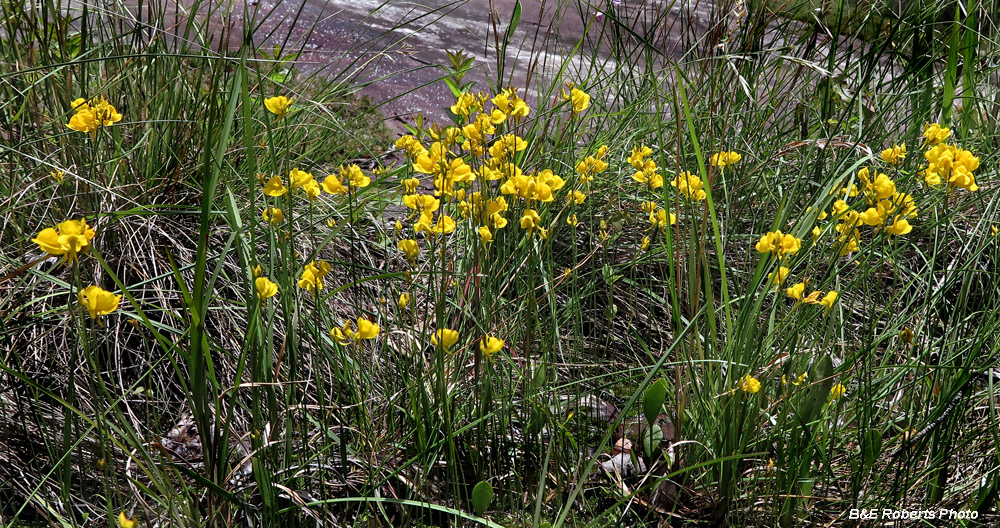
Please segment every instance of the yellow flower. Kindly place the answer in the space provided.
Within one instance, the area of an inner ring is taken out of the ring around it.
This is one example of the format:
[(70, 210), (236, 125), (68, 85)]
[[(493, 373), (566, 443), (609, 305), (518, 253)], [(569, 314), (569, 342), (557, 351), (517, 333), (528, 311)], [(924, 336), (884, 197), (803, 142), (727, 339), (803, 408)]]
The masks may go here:
[(704, 185), (699, 176), (694, 175), (687, 171), (680, 172), (671, 182), (671, 185), (677, 189), (679, 195), (687, 199), (697, 201), (704, 200), (707, 195), (703, 189)]
[(258, 277), (262, 276), (262, 269), (261, 265), (258, 265), (254, 267), (252, 271), (255, 278)]
[(69, 220), (59, 223), (56, 228), (45, 228), (31, 241), (36, 243), (42, 251), (54, 256), (64, 256), (67, 264), (77, 261), (77, 254), (89, 247), (89, 243), (95, 236), (94, 230), (87, 224), (85, 219), (78, 220)]
[(502, 339), (490, 336), (486, 336), (480, 341), (479, 346), (480, 350), (488, 359), (492, 359), (492, 356), (501, 350), (505, 343)]
[(78, 294), (78, 298), (79, 304), (85, 307), (90, 315), (91, 319), (96, 319), (100, 316), (109, 314), (115, 311), (118, 307), (121, 297), (105, 290), (97, 286), (91, 285), (82, 290)]
[(74, 100), (71, 104), (76, 113), (67, 124), (68, 128), (79, 131), (89, 133), (95, 133), (98, 128), (103, 127), (110, 126), (120, 121), (123, 116), (116, 110), (114, 106), (107, 102), (103, 97), (99, 97), (88, 102), (81, 98)]
[[(530, 112), (530, 108), (517, 94), (515, 89), (504, 89), (492, 99), (493, 103), (502, 114), (503, 118), (516, 119), (527, 117)], [(505, 120), (501, 118), (500, 122)]]
[(437, 346), (441, 346), (446, 349), (447, 349), (457, 343), (459, 336), (457, 331), (450, 329), (439, 329), (432, 335), (431, 340), (432, 345)]
[(786, 295), (791, 298), (801, 301), (803, 298), (804, 291), (806, 286), (805, 282), (799, 282), (790, 287), (786, 288)]
[(262, 219), (267, 222), (271, 223), (272, 225), (277, 226), (283, 219), (283, 214), (281, 208), (269, 207), (263, 210), (262, 215)]
[(627, 161), (631, 165), (638, 170), (644, 170), (646, 158), (652, 154), (652, 149), (649, 147), (644, 145), (640, 145), (633, 148), (633, 150)]
[(669, 223), (668, 220), (668, 212), (664, 209), (661, 208), (649, 213), (649, 217), (648, 219), (653, 229), (665, 230), (666, 226), (676, 224), (677, 220), (675, 213), (671, 212), (669, 214)]
[(768, 253), (773, 252), (779, 259), (783, 259), (785, 256), (794, 254), (798, 252), (801, 246), (801, 240), (790, 234), (785, 234), (778, 230), (773, 232), (769, 232), (762, 236), (755, 246), (756, 250), (761, 253)]
[(578, 224), (578, 220), (577, 215), (573, 214), (568, 217), (566, 221), (567, 225), (571, 226), (572, 227), (576, 227)]
[(456, 99), (456, 104), (451, 106), (451, 112), (457, 115), (468, 117), (473, 109), (478, 109), (478, 102), (474, 94), (466, 92), (464, 92)]
[(573, 202), (577, 205), (580, 205), (584, 203), (587, 197), (585, 193), (577, 190), (573, 190), (567, 197), (567, 201)]
[(485, 245), (493, 240), (493, 236), (490, 230), (487, 226), (482, 226), (478, 228), (478, 232), (481, 238), (482, 243)]
[(933, 145), (945, 141), (951, 134), (950, 128), (946, 127), (943, 127), (936, 123), (932, 124), (926, 124), (923, 134), (927, 144)]
[(366, 176), (357, 164), (351, 164), (346, 167), (340, 166), (340, 172), (341, 178), (345, 179), (351, 188), (358, 189), (367, 187), (371, 181), (370, 177)]
[(779, 286), (784, 283), (790, 271), (786, 266), (780, 266), (777, 270), (773, 272), (768, 275), (769, 283), (774, 284)]
[(562, 95), (564, 100), (571, 102), (572, 106), (572, 113), (576, 115), (586, 110), (590, 104), (590, 96), (586, 93), (572, 86), (570, 93), (567, 94), (563, 89)]
[(276, 197), (282, 196), (288, 192), (288, 188), (283, 183), (280, 177), (276, 176), (272, 176), (266, 183), (263, 190), (264, 194), (269, 196)]
[(912, 227), (906, 219), (898, 216), (894, 219), (893, 223), (886, 228), (887, 232), (892, 235), (904, 235), (909, 233), (912, 231)]
[(61, 170), (54, 170), (49, 172), (50, 177), (55, 180), (57, 184), (61, 184), (64, 180), (65, 172)]
[(828, 313), (832, 308), (838, 297), (838, 293), (835, 291), (830, 291), (818, 302), (825, 307), (824, 313)]
[(407, 292), (403, 292), (399, 297), (397, 305), (400, 310), (405, 310), (408, 305), (410, 301), (410, 296)]
[(651, 241), (649, 237), (648, 236), (644, 236), (641, 242), (641, 247), (642, 251), (648, 251), (649, 247), (650, 247)]
[(371, 340), (378, 336), (380, 329), (378, 325), (363, 317), (357, 318), (357, 330), (353, 329), (350, 321), (346, 321), (342, 328), (333, 328), (330, 333), (333, 338), (338, 342), (343, 345), (349, 344), (351, 342), (359, 343), (363, 340)]
[(760, 382), (755, 378), (748, 374), (739, 379), (739, 389), (746, 393), (752, 394), (756, 393), (760, 390), (761, 386)]
[(881, 152), (881, 159), (886, 163), (893, 166), (901, 164), (906, 155), (906, 144), (901, 145), (895, 145)]
[(912, 329), (908, 327), (904, 327), (900, 332), (899, 336), (902, 341), (908, 345), (912, 346), (915, 335)]
[(324, 261), (307, 263), (304, 268), (300, 279), (298, 282), (298, 286), (314, 294), (324, 287), (323, 278), (329, 272), (331, 268), (330, 264)]
[(540, 228), (541, 224), (541, 216), (533, 209), (526, 209), (520, 220), (520, 225), (523, 230), (529, 231), (529, 234)]
[(278, 119), (283, 118), (288, 112), (292, 104), (293, 100), (284, 96), (274, 96), (276, 97), (265, 98), (264, 103), (267, 110), (276, 115)]
[(405, 255), (408, 261), (411, 265), (415, 263), (415, 260), (419, 253), (419, 246), (416, 240), (410, 239), (403, 239), (398, 242), (397, 246)]
[(457, 225), (453, 218), (447, 215), (439, 215), (436, 223), (433, 222), (433, 215), (429, 213), (422, 213), (414, 227), (415, 232), (427, 231), (429, 234), (438, 235), (448, 234), (453, 233)]
[(741, 159), (741, 155), (734, 151), (722, 151), (711, 156), (710, 160), (711, 166), (716, 166), (722, 169), (729, 165), (737, 164)]
[(255, 281), (255, 285), (258, 296), (260, 297), (262, 301), (274, 296), (278, 293), (278, 285), (266, 277), (258, 277)]
[(136, 519), (129, 519), (124, 512), (120, 512), (118, 519), (119, 524), (120, 528), (136, 528), (137, 524)]
[(812, 239), (814, 243), (817, 241), (820, 236), (822, 232), (819, 226), (814, 226), (814, 227), (811, 232)]
[(846, 388), (843, 384), (837, 383), (831, 388), (830, 395), (830, 399), (833, 400), (839, 399), (841, 397), (846, 393)]
[(990, 229), (992, 238), (993, 237), (997, 237), (1000, 232), (1000, 228), (999, 227), (995, 225), (991, 225)]
[(308, 172), (300, 170), (297, 168), (293, 168), (289, 173), (290, 188), (294, 190), (299, 187), (304, 187), (314, 180), (314, 176)]
[[(808, 372), (804, 372), (791, 381), (792, 385), (797, 386), (801, 385), (808, 376)], [(785, 375), (782, 375), (782, 384), (787, 384), (788, 382)]]

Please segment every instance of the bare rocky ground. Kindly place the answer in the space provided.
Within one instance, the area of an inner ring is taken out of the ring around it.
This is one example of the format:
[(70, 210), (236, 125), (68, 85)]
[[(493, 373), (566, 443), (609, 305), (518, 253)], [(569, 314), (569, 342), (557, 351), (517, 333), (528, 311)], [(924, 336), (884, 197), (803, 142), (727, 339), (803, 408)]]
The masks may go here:
[[(477, 82), (477, 90), (490, 91), (489, 79), (496, 83), (498, 64), (497, 52), (515, 8), (516, 0), (387, 0), (251, 0), (240, 4), (228, 15), (216, 12), (215, 23), (227, 26), (237, 35), (247, 23), (256, 45), (269, 49), (280, 44), (287, 52), (302, 51), (295, 63), (298, 74), (359, 80), (364, 86), (361, 93), (369, 96), (392, 121), (410, 120), (418, 111), (435, 120), (447, 119), (442, 109), (452, 104), (453, 97), (443, 82), (441, 66), (449, 64), (447, 51), (461, 50), (476, 58), (475, 67), (464, 80)], [(714, 3), (645, 1), (570, 2), (550, 0), (526, 0), (522, 2), (522, 17), (504, 56), (505, 86), (529, 86), (521, 93), (535, 105), (532, 87), (536, 76), (554, 74), (568, 59), (567, 78), (594, 65), (589, 58), (594, 51), (602, 58), (598, 67), (605, 72), (622, 67), (607, 56), (607, 37), (600, 32), (603, 15), (598, 8), (611, 9), (638, 34), (656, 34), (656, 44), (666, 57), (677, 57), (713, 25)], [(669, 10), (661, 19), (659, 10)], [(576, 55), (571, 51), (579, 44)]]

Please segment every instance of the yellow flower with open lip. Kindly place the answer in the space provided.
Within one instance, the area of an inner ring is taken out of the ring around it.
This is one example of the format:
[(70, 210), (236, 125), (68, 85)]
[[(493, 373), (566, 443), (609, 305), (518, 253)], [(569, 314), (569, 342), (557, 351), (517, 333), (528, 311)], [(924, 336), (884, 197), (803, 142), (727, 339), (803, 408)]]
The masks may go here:
[(397, 245), (401, 252), (403, 252), (408, 262), (413, 265), (419, 253), (419, 246), (416, 240), (410, 239), (403, 239), (398, 242)]
[(784, 283), (790, 271), (789, 267), (780, 266), (776, 271), (769, 273), (768, 278), (770, 284), (774, 284), (779, 286)]
[(725, 166), (736, 164), (741, 160), (742, 156), (738, 153), (734, 151), (724, 151), (712, 155), (710, 159), (710, 164), (724, 170)]
[(826, 314), (831, 310), (839, 295), (836, 291), (830, 291), (818, 302), (825, 307), (824, 313)]
[(652, 154), (652, 149), (649, 147), (644, 145), (640, 145), (634, 147), (632, 152), (627, 161), (631, 165), (638, 170), (642, 170), (645, 166), (646, 158)]
[(439, 214), (436, 223), (432, 214), (426, 212), (421, 214), (417, 222), (414, 226), (414, 231), (419, 233), (423, 231), (433, 235), (444, 235), (449, 234), (455, 231), (457, 225), (454, 219), (448, 215)]
[(572, 190), (567, 196), (567, 201), (575, 203), (576, 205), (580, 205), (584, 203), (587, 197), (586, 193), (576, 190)]
[(496, 337), (486, 335), (479, 343), (480, 352), (492, 361), (492, 356), (501, 350), (505, 344), (503, 340)]
[(263, 189), (264, 194), (268, 196), (277, 197), (282, 196), (288, 192), (288, 188), (283, 183), (279, 176), (272, 176), (266, 183)]
[(341, 178), (347, 181), (349, 186), (353, 189), (359, 189), (367, 187), (371, 182), (370, 177), (366, 176), (358, 165), (354, 164), (350, 164), (345, 167), (341, 165), (340, 170)]
[(515, 89), (504, 89), (492, 99), (492, 101), (497, 110), (501, 111), (503, 115), (506, 119), (520, 119), (528, 116), (530, 112), (530, 108), (517, 94)]
[(570, 102), (572, 106), (572, 112), (574, 116), (586, 110), (590, 104), (590, 96), (585, 92), (577, 88), (571, 86), (571, 90), (568, 94), (564, 89), (562, 92), (563, 99)]
[(306, 186), (309, 182), (314, 181), (314, 176), (310, 173), (293, 167), (289, 173), (290, 188), (293, 190), (297, 188)]
[(136, 528), (137, 524), (136, 520), (128, 518), (124, 511), (121, 511), (118, 517), (118, 521), (120, 528)]
[(801, 240), (790, 234), (782, 233), (779, 229), (773, 232), (769, 232), (762, 236), (756, 244), (755, 249), (761, 253), (773, 253), (780, 259), (798, 252), (801, 247)]
[(886, 227), (886, 231), (891, 235), (906, 235), (912, 231), (912, 227), (906, 219), (899, 216), (897, 216), (890, 225)]
[(376, 338), (380, 332), (380, 326), (363, 317), (358, 317), (356, 325), (356, 329), (352, 328), (351, 321), (346, 321), (342, 328), (333, 328), (330, 332), (334, 340), (343, 345), (349, 344), (352, 342), (359, 343), (363, 340), (370, 340)]
[(886, 163), (893, 166), (901, 164), (906, 156), (906, 144), (901, 145), (894, 145), (886, 150), (881, 151), (881, 159)]
[(120, 121), (124, 117), (115, 108), (102, 97), (98, 97), (88, 102), (81, 98), (75, 100), (70, 104), (76, 113), (65, 126), (71, 129), (87, 133), (93, 134), (101, 127), (111, 126)]
[(264, 209), (261, 216), (263, 220), (275, 226), (277, 226), (283, 219), (283, 213), (281, 209), (273, 207), (269, 207)]
[(687, 171), (681, 171), (671, 182), (671, 186), (675, 187), (679, 195), (689, 200), (699, 201), (706, 199), (707, 195), (704, 189), (704, 185), (700, 177), (693, 174)]
[(65, 176), (65, 172), (61, 170), (54, 170), (49, 172), (50, 177), (55, 180), (57, 184), (62, 184), (64, 180)]
[(833, 385), (831, 389), (830, 395), (830, 399), (833, 400), (839, 399), (841, 397), (845, 394), (847, 390), (845, 386), (840, 383), (836, 383), (838, 384)]
[(741, 378), (738, 383), (738, 388), (745, 393), (753, 394), (758, 392), (760, 390), (761, 386), (760, 382), (749, 373)]
[(484, 246), (493, 241), (493, 236), (491, 230), (486, 226), (482, 226), (478, 228), (478, 232), (480, 236), (482, 242)]
[(573, 214), (566, 218), (566, 224), (572, 227), (576, 227), (578, 224), (578, 219), (576, 214)]
[(923, 134), (926, 144), (933, 145), (945, 141), (951, 134), (950, 128), (944, 127), (937, 123), (926, 124)]
[(458, 332), (452, 329), (438, 329), (431, 337), (431, 342), (433, 346), (440, 346), (447, 350), (449, 348), (457, 343), (459, 338)]
[(455, 104), (450, 108), (453, 114), (460, 116), (468, 117), (472, 111), (478, 109), (478, 101), (474, 94), (467, 92), (463, 92), (457, 99)]
[(79, 253), (87, 249), (91, 240), (95, 237), (95, 231), (87, 224), (84, 218), (77, 220), (67, 220), (58, 224), (56, 228), (45, 228), (31, 241), (36, 243), (41, 250), (51, 255), (64, 257), (67, 265), (77, 260)]
[(805, 288), (806, 288), (806, 282), (799, 282), (790, 287), (786, 288), (786, 295), (789, 297), (798, 301), (802, 301)]
[(329, 263), (324, 261), (315, 261), (305, 265), (298, 284), (302, 288), (314, 294), (324, 287), (323, 277), (330, 272), (331, 267)]
[(677, 221), (676, 214), (672, 212), (668, 213), (665, 209), (660, 208), (649, 213), (648, 219), (653, 229), (665, 230), (668, 225), (674, 225)]
[(115, 295), (95, 285), (91, 285), (78, 292), (78, 298), (79, 304), (87, 309), (91, 319), (96, 319), (100, 316), (106, 315), (112, 313), (118, 308), (121, 295)]
[(278, 293), (278, 285), (266, 277), (261, 276), (255, 279), (255, 288), (258, 295), (262, 302), (274, 296)]
[(400, 310), (405, 310), (409, 304), (411, 298), (409, 293), (405, 292), (400, 294), (397, 305)]
[(281, 95), (277, 96), (264, 99), (264, 105), (269, 112), (276, 115), (278, 119), (281, 119), (287, 115), (294, 100)]
[(541, 227), (542, 220), (537, 211), (533, 209), (526, 209), (520, 220), (520, 225), (522, 229), (528, 231), (530, 235), (538, 232), (542, 238), (546, 238), (545, 229)]
[(411, 135), (405, 135), (396, 140), (395, 145), (398, 148), (404, 149), (411, 161), (415, 161), (419, 156), (427, 153), (427, 149), (415, 138)]
[(663, 187), (664, 183), (664, 178), (658, 171), (658, 167), (654, 161), (650, 159), (646, 159), (643, 163), (642, 167), (635, 173), (633, 174), (632, 179), (640, 183), (645, 183), (649, 189), (654, 190)]

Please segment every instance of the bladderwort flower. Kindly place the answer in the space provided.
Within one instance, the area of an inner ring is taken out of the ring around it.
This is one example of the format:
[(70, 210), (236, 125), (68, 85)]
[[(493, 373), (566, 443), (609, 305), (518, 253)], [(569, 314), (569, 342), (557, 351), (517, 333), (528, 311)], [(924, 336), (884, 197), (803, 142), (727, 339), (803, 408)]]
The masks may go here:
[(401, 252), (403, 252), (407, 260), (411, 266), (415, 265), (415, 262), (420, 250), (417, 241), (412, 239), (403, 239), (397, 242), (397, 246)]
[(66, 126), (70, 129), (94, 135), (99, 128), (111, 126), (120, 121), (124, 117), (111, 104), (102, 97), (98, 97), (88, 102), (82, 98), (75, 99), (71, 104), (76, 113), (70, 119)]
[(501, 350), (505, 344), (504, 340), (491, 336), (485, 336), (479, 343), (479, 347), (482, 354), (491, 361), (494, 354), (495, 354)]
[(58, 224), (56, 228), (45, 228), (31, 241), (36, 243), (41, 250), (51, 255), (64, 257), (67, 265), (76, 261), (79, 253), (86, 250), (95, 236), (94, 230), (87, 224), (85, 219), (81, 218), (80, 220), (67, 220)]
[(359, 343), (363, 340), (370, 340), (375, 338), (379, 335), (380, 326), (363, 317), (358, 317), (356, 325), (356, 330), (352, 328), (351, 321), (346, 321), (341, 328), (333, 328), (330, 332), (332, 338), (343, 346), (352, 343)]
[(121, 295), (115, 295), (95, 285), (91, 285), (78, 292), (78, 298), (79, 304), (87, 309), (91, 319), (97, 319), (101, 316), (110, 314), (118, 308)]
[(255, 279), (255, 288), (258, 296), (263, 304), (266, 300), (274, 296), (278, 293), (278, 285), (266, 277), (261, 276)]
[(264, 209), (261, 216), (263, 220), (269, 223), (274, 226), (277, 226), (283, 219), (283, 211), (279, 208), (273, 207), (269, 207)]
[(749, 373), (741, 378), (738, 383), (738, 388), (745, 393), (754, 394), (760, 390), (761, 386), (760, 382)]
[(571, 103), (572, 107), (572, 114), (575, 116), (586, 110), (590, 104), (590, 96), (585, 92), (577, 88), (571, 84), (567, 86), (571, 89), (568, 94), (564, 89), (562, 92), (563, 99)]
[(282, 196), (288, 192), (288, 188), (283, 183), (279, 176), (274, 176), (268, 179), (263, 189), (263, 193), (268, 196), (274, 197), (278, 197)]
[(397, 305), (400, 310), (405, 310), (409, 304), (410, 300), (410, 293), (404, 292), (400, 294)]
[(906, 144), (895, 145), (880, 152), (882, 161), (888, 165), (895, 166), (902, 163), (906, 156)]
[(298, 286), (314, 294), (324, 287), (323, 277), (329, 273), (331, 269), (331, 265), (327, 262), (323, 261), (315, 261), (305, 265), (299, 281)]
[(779, 229), (773, 232), (769, 232), (762, 236), (756, 244), (755, 249), (761, 253), (773, 253), (780, 260), (789, 255), (793, 255), (798, 252), (801, 247), (801, 240), (790, 234), (782, 233)]
[(671, 186), (675, 187), (680, 196), (689, 200), (696, 201), (700, 201), (706, 199), (707, 195), (704, 189), (704, 185), (700, 177), (693, 174), (687, 171), (681, 171), (671, 182)]
[(710, 165), (723, 169), (726, 167), (737, 163), (741, 160), (742, 156), (738, 153), (734, 151), (722, 151), (711, 156), (710, 161)]
[(431, 342), (434, 347), (440, 346), (446, 350), (447, 350), (458, 342), (459, 336), (458, 332), (452, 329), (438, 329), (431, 337)]
[(280, 95), (264, 99), (264, 104), (267, 110), (273, 114), (275, 114), (279, 120), (285, 117), (288, 113), (294, 100)]
[(831, 400), (836, 400), (840, 398), (845, 394), (847, 390), (845, 386), (840, 383), (836, 383), (838, 384), (833, 385), (829, 395)]
[(830, 291), (817, 303), (825, 307), (824, 314), (829, 313), (833, 306), (839, 296), (838, 292), (834, 291)]
[(136, 528), (138, 522), (134, 519), (130, 519), (123, 510), (118, 517), (118, 521), (120, 528)]

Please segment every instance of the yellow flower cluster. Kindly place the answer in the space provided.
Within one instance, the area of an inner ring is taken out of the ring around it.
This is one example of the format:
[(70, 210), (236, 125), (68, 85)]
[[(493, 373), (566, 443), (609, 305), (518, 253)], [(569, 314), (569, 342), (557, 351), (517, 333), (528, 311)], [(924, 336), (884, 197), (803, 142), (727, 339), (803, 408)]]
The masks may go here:
[(298, 286), (314, 294), (324, 287), (323, 278), (331, 271), (331, 266), (328, 262), (322, 261), (314, 261), (305, 265), (300, 278), (298, 282)]
[(802, 282), (797, 283), (786, 289), (786, 295), (791, 298), (799, 302), (806, 304), (820, 305), (825, 307), (825, 314), (831, 310), (839, 295), (836, 291), (830, 291), (823, 295), (822, 291), (818, 290), (814, 291), (806, 296), (804, 294), (810, 280), (806, 279)]
[(82, 98), (78, 98), (71, 103), (71, 107), (75, 110), (75, 115), (71, 117), (66, 126), (73, 130), (93, 134), (101, 127), (110, 126), (120, 121), (123, 117), (116, 108), (103, 98), (99, 97), (88, 102)]
[(696, 201), (704, 200), (707, 195), (704, 189), (704, 185), (700, 177), (693, 174), (687, 171), (682, 171), (671, 182), (671, 186), (675, 187), (679, 195), (689, 200)]
[(359, 343), (363, 340), (371, 340), (378, 336), (380, 330), (380, 326), (363, 317), (358, 317), (356, 324), (356, 329), (352, 326), (350, 321), (346, 321), (341, 328), (333, 328), (330, 332), (332, 338), (342, 345), (347, 345), (351, 343)]
[(761, 253), (773, 253), (780, 261), (788, 256), (793, 255), (799, 251), (801, 247), (801, 240), (793, 235), (784, 233), (780, 229), (773, 232), (769, 232), (762, 236), (756, 244), (755, 249)]
[(883, 162), (893, 166), (901, 164), (906, 156), (906, 144), (901, 145), (895, 145), (881, 152), (881, 158)]
[(971, 152), (952, 145), (939, 143), (927, 150), (924, 155), (927, 165), (923, 172), (925, 184), (932, 186), (939, 185), (943, 182), (947, 182), (949, 190), (958, 187), (973, 192), (979, 190), (973, 173), (979, 166), (979, 159)]
[(723, 170), (726, 166), (738, 163), (743, 158), (740, 154), (734, 151), (725, 151), (714, 154), (710, 159), (710, 164)]
[(579, 114), (586, 110), (590, 105), (590, 95), (583, 91), (571, 85), (570, 86), (571, 90), (568, 94), (564, 89), (562, 95), (563, 99), (571, 103), (572, 109), (572, 113), (574, 116)]
[(632, 179), (640, 183), (646, 184), (650, 190), (654, 190), (663, 187), (664, 183), (664, 178), (658, 171), (658, 167), (654, 160), (648, 158), (652, 153), (651, 149), (644, 145), (633, 147), (632, 153), (628, 159), (629, 164), (638, 171), (633, 174)]

